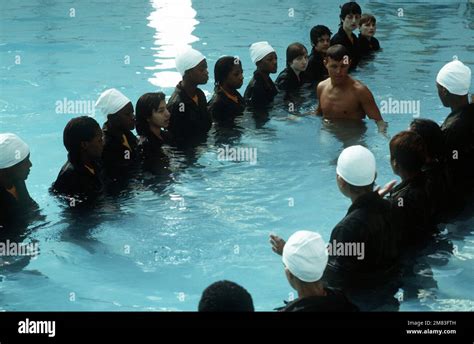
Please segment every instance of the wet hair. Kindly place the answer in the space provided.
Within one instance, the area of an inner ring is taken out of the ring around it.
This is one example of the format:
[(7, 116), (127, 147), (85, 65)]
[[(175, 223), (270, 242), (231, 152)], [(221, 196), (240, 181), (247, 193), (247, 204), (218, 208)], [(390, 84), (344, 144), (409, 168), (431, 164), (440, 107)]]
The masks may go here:
[(67, 124), (63, 132), (63, 142), (65, 147), (68, 152), (68, 157), (69, 161), (73, 164), (79, 163), (80, 157), (81, 147), (81, 143), (90, 141), (96, 137), (98, 131), (102, 131), (97, 121), (91, 117), (85, 116), (81, 116), (71, 119)]
[(410, 129), (420, 135), (425, 143), (427, 154), (430, 158), (435, 159), (440, 159), (443, 155), (444, 147), (444, 143), (442, 131), (440, 127), (437, 123), (432, 120), (428, 119), (414, 119), (410, 124)]
[(148, 119), (152, 116), (154, 110), (158, 110), (161, 102), (165, 100), (165, 94), (161, 92), (155, 92), (153, 93), (146, 93), (141, 96), (138, 100), (136, 104), (135, 112), (136, 118), (136, 128), (138, 135), (148, 137), (152, 134), (151, 133), (149, 127)]
[(228, 76), (232, 71), (235, 65), (239, 65), (242, 69), (242, 63), (238, 57), (230, 56), (223, 56), (217, 60), (214, 69), (215, 89), (224, 83)]
[(362, 13), (359, 23), (360, 27), (361, 26), (364, 24), (369, 24), (371, 23), (375, 25), (376, 23), (376, 19), (372, 14), (368, 14), (364, 13), (363, 15)]
[(254, 307), (252, 297), (245, 288), (231, 281), (224, 280), (213, 283), (204, 290), (198, 306), (198, 312), (254, 312)]
[(352, 1), (346, 3), (340, 7), (341, 11), (340, 12), (340, 19), (339, 26), (342, 26), (341, 20), (343, 21), (347, 15), (352, 14), (357, 14), (361, 15), (362, 13), (361, 7), (356, 3), (356, 2)]
[(390, 142), (390, 149), (391, 159), (396, 161), (399, 166), (404, 170), (408, 172), (419, 172), (426, 161), (426, 147), (425, 143), (420, 135), (413, 131), (402, 131), (393, 137)]
[(303, 55), (308, 53), (307, 49), (306, 48), (303, 44), (296, 42), (291, 44), (287, 47), (286, 54), (286, 59), (287, 67), (289, 67), (292, 61), (296, 58)]
[(330, 46), (327, 51), (326, 56), (336, 61), (340, 61), (344, 59), (345, 55), (346, 56), (350, 57), (346, 47), (340, 44), (335, 44), (337, 45)]
[(317, 25), (312, 28), (310, 32), (310, 39), (312, 43), (312, 44), (316, 45), (318, 42), (318, 41), (322, 36), (327, 35), (330, 37), (331, 37), (332, 33), (329, 28), (323, 25)]

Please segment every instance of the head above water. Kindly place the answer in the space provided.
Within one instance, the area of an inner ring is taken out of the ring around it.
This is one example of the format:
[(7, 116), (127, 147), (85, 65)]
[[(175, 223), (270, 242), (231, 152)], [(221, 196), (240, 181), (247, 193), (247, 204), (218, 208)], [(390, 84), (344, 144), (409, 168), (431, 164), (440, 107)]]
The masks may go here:
[(308, 62), (308, 52), (305, 46), (300, 43), (296, 42), (291, 44), (287, 47), (286, 54), (286, 59), (287, 67), (290, 67), (300, 72), (306, 70)]
[(135, 122), (134, 107), (130, 101), (127, 105), (117, 112), (113, 114), (109, 114), (107, 117), (108, 121), (108, 127), (114, 129), (124, 132), (133, 130), (135, 127)]
[(346, 197), (350, 197), (372, 191), (376, 176), (376, 161), (372, 152), (363, 146), (355, 145), (347, 148), (340, 154), (337, 163), (336, 174), (337, 172), (337, 183), (340, 190)]
[(109, 127), (121, 131), (133, 130), (135, 126), (134, 110), (130, 99), (128, 98), (119, 91), (115, 89), (108, 89), (101, 94), (94, 106), (101, 111), (103, 115), (107, 117)]
[(430, 161), (438, 159), (438, 160), (442, 159), (444, 150), (444, 140), (442, 131), (440, 127), (437, 123), (432, 120), (428, 119), (416, 119), (411, 122), (409, 130), (416, 132), (419, 136), (420, 135), (425, 143), (427, 153), (427, 157)]
[(376, 19), (373, 15), (368, 13), (364, 13), (363, 15), (362, 13), (359, 23), (360, 25), (367, 24), (371, 24), (376, 25)]
[(436, 81), (439, 97), (445, 107), (450, 107), (461, 102), (468, 102), (467, 97), (471, 83), (471, 69), (460, 61), (456, 59), (444, 65), (437, 74)]
[(371, 14), (365, 14), (367, 13), (363, 14), (362, 15), (359, 22), (359, 28), (362, 35), (363, 36), (369, 37), (373, 37), (375, 35), (376, 29), (376, 18)]
[(213, 283), (204, 290), (199, 303), (198, 308), (198, 312), (254, 312), (254, 307), (252, 297), (245, 288), (231, 281), (224, 280)]
[(391, 140), (389, 145), (390, 147), (390, 159), (392, 168), (395, 174), (400, 175), (403, 180), (403, 175), (415, 175), (421, 172), (423, 166), (426, 162), (427, 155), (425, 142), (421, 136), (414, 131), (402, 131), (394, 136)]
[(27, 179), (32, 165), (30, 161), (30, 150), (27, 144), (23, 140), (13, 133), (0, 133), (0, 150), (1, 154), (0, 159), (0, 183), (3, 185), (11, 184), (17, 181), (23, 181)]
[(283, 249), (282, 260), (285, 266), (285, 270), (289, 283), (294, 289), (298, 290), (301, 283), (311, 283), (318, 282), (322, 277), (328, 261), (328, 254), (326, 246), (320, 234), (315, 232), (303, 230), (296, 232), (290, 236)]
[(325, 54), (330, 45), (330, 41), (332, 33), (329, 28), (323, 25), (317, 25), (312, 28), (310, 32), (310, 38), (312, 47), (317, 51)]
[(223, 56), (217, 60), (214, 69), (215, 88), (222, 87), (227, 90), (237, 90), (242, 86), (243, 82), (243, 72), (241, 60), (237, 57), (231, 56)]
[(175, 59), (176, 68), (183, 78), (183, 81), (192, 85), (195, 86), (207, 83), (208, 79), (208, 68), (206, 59), (204, 55), (200, 52), (188, 46), (178, 50), (177, 55)]
[(84, 161), (95, 161), (100, 159), (103, 149), (103, 144), (102, 131), (96, 120), (86, 115), (71, 119), (67, 124), (63, 132), (63, 142), (65, 147), (68, 152), (68, 158), (71, 163), (76, 164), (84, 163)]
[(356, 29), (359, 25), (359, 21), (362, 13), (361, 7), (355, 2), (350, 1), (346, 3), (339, 8), (341, 8), (340, 15), (340, 21), (339, 26), (342, 26), (345, 31), (352, 31)]
[(342, 83), (347, 77), (349, 73), (349, 69), (351, 64), (351, 60), (347, 50), (343, 45), (337, 44), (332, 46), (327, 50), (325, 60), (324, 58), (324, 63), (330, 77), (333, 83)]
[(166, 106), (165, 94), (161, 92), (154, 92), (152, 93), (145, 93), (139, 98), (136, 104), (136, 127), (138, 135), (145, 137), (150, 137), (152, 133), (151, 129), (153, 126), (159, 128), (167, 128), (169, 124), (170, 114), (167, 109)]
[(275, 51), (271, 45), (265, 41), (257, 42), (252, 44), (249, 49), (252, 62), (256, 64), (258, 70), (265, 74), (276, 73), (277, 69), (277, 56)]
[(186, 70), (186, 71), (183, 76), (183, 81), (190, 84), (195, 85), (202, 85), (206, 84), (209, 78), (208, 65), (206, 59), (204, 59), (196, 66), (190, 69)]

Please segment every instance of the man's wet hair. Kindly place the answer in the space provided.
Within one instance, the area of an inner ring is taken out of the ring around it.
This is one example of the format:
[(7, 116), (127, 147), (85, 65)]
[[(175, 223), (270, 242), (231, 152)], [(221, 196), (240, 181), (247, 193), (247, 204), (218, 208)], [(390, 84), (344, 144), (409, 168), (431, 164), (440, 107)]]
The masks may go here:
[(396, 161), (399, 166), (404, 170), (411, 173), (420, 172), (426, 161), (427, 156), (425, 143), (422, 137), (414, 131), (402, 131), (393, 137), (390, 142), (390, 149), (391, 159)]
[(438, 124), (432, 120), (428, 119), (414, 119), (410, 124), (410, 129), (420, 135), (425, 143), (427, 154), (430, 158), (435, 159), (441, 159), (444, 154), (444, 142), (442, 130)]
[(287, 67), (289, 67), (292, 61), (296, 58), (303, 55), (307, 54), (308, 52), (305, 46), (298, 42), (296, 42), (291, 44), (287, 47), (286, 54), (286, 59)]
[(332, 33), (329, 28), (323, 25), (317, 25), (312, 28), (310, 32), (310, 39), (312, 43), (312, 44), (316, 45), (318, 42), (318, 41), (322, 36), (327, 35), (330, 37), (331, 37)]
[(327, 51), (326, 56), (336, 61), (340, 61), (344, 59), (346, 55), (348, 58), (349, 56), (347, 49), (344, 46), (340, 44), (335, 44), (337, 45), (330, 46)]
[(225, 82), (228, 76), (233, 70), (234, 66), (238, 65), (242, 70), (242, 63), (238, 57), (230, 56), (223, 56), (217, 60), (214, 69), (214, 73), (215, 87), (216, 89)]
[(138, 135), (146, 137), (150, 137), (151, 133), (149, 126), (149, 122), (147, 121), (152, 115), (154, 110), (158, 110), (159, 107), (162, 101), (165, 101), (165, 94), (161, 92), (154, 92), (152, 93), (146, 93), (141, 96), (138, 100), (136, 104), (135, 112), (136, 118), (136, 128)]
[(254, 307), (252, 298), (248, 291), (241, 286), (231, 281), (224, 280), (213, 283), (204, 290), (198, 306), (198, 312), (254, 312)]
[(81, 143), (91, 141), (97, 134), (101, 129), (99, 125), (96, 120), (91, 117), (85, 116), (82, 116), (71, 119), (67, 124), (63, 132), (63, 142), (65, 147), (68, 152), (68, 157), (70, 162), (74, 164), (79, 163), (80, 157), (81, 147)]
[(376, 23), (376, 18), (371, 14), (364, 13), (363, 15), (362, 13), (359, 23), (360, 27), (361, 26), (364, 24), (369, 24), (371, 23), (375, 25)]
[[(352, 14), (357, 14), (361, 15), (362, 13), (361, 7), (355, 2), (353, 1), (343, 4), (340, 8), (341, 8), (340, 15), (340, 21), (341, 19), (343, 21), (347, 15)], [(339, 23), (340, 27), (342, 25), (341, 21)]]

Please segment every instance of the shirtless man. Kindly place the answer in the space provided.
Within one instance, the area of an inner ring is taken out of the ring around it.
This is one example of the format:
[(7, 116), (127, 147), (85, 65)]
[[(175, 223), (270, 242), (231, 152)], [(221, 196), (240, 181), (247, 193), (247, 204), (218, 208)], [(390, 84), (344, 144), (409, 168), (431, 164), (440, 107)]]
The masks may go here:
[(329, 48), (324, 62), (329, 74), (329, 78), (319, 83), (317, 87), (317, 97), (319, 101), (318, 107), (316, 111), (316, 115), (322, 115), (324, 119), (329, 121), (341, 119), (352, 120), (362, 120), (366, 116), (376, 121), (379, 132), (386, 133), (387, 124), (382, 117), (371, 92), (366, 86), (359, 81), (352, 78), (348, 73), (351, 61), (344, 46), (337, 44)]

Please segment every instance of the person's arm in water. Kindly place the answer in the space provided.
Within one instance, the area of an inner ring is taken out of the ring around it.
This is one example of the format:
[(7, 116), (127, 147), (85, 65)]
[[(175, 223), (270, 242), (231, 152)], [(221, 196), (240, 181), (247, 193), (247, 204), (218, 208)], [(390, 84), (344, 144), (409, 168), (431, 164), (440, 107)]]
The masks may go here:
[(379, 132), (385, 133), (387, 128), (387, 123), (383, 119), (381, 115), (380, 111), (376, 103), (372, 93), (364, 84), (358, 93), (359, 98), (363, 109), (366, 115), (371, 119), (375, 120), (378, 128)]
[(321, 103), (320, 98), (321, 100), (321, 94), (324, 86), (323, 85), (321, 81), (317, 86), (316, 89), (316, 96), (318, 101), (318, 105), (316, 111), (315, 110), (315, 115), (320, 116), (322, 116), (322, 112)]

